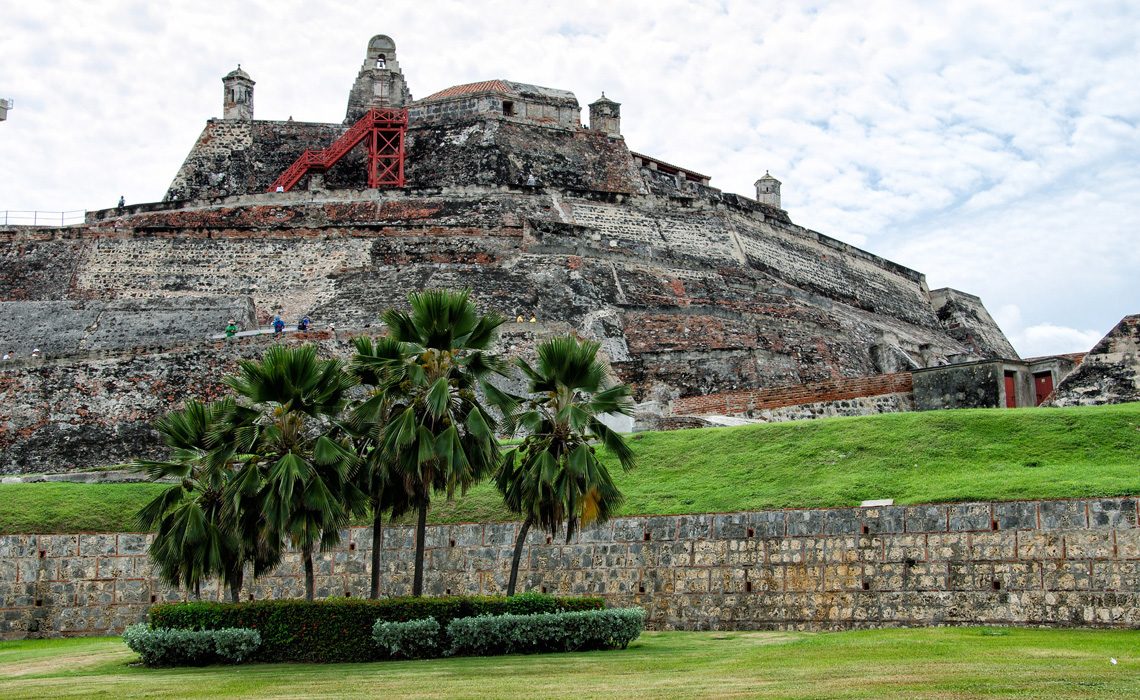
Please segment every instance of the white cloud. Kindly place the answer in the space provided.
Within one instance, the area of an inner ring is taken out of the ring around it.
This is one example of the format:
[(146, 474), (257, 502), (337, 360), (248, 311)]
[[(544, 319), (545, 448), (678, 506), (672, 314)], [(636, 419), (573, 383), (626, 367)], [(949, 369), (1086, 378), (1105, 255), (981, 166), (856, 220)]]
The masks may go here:
[(631, 147), (709, 174), (717, 187), (746, 194), (766, 168), (783, 181), (784, 203), (795, 221), (926, 272), (932, 287), (953, 286), (980, 295), (994, 307), (1016, 306), (1024, 320), (1010, 334), (1022, 354), (1047, 335), (1076, 342), (1088, 328), (1103, 334), (1125, 313), (1140, 311), (1140, 252), (1135, 240), (1140, 218), (1140, 6), (1130, 2), (920, 2), (877, 0), (859, 4), (676, 0), (614, 3), (602, 0), (545, 3), (428, 1), (369, 5), (345, 1), (260, 0), (219, 4), (61, 1), (6, 5), (0, 96), (16, 98), (16, 108), (0, 126), (0, 208), (60, 210), (112, 206), (122, 193), (132, 202), (159, 199), (208, 117), (221, 116), (221, 77), (240, 62), (255, 78), (257, 117), (339, 122), (368, 38), (377, 32), (394, 36), (413, 95), (421, 97), (452, 84), (501, 77), (574, 90), (584, 105), (602, 92), (623, 104), (623, 130)]

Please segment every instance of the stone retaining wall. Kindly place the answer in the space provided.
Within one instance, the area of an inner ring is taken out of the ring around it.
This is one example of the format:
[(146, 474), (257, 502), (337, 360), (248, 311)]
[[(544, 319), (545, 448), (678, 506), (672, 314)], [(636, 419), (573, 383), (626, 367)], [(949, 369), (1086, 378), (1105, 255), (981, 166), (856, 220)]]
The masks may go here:
[[(620, 518), (563, 544), (533, 531), (523, 558), (520, 588), (554, 593), (603, 595), (611, 605), (642, 605), (650, 612), (650, 626), (660, 629), (830, 629), (910, 625), (975, 624), (1140, 627), (1140, 538), (1136, 498), (1109, 499), (931, 505)], [(142, 619), (151, 602), (181, 600), (182, 595), (156, 581), (146, 556), (147, 534), (75, 534), (0, 536), (0, 638), (106, 634)], [(426, 592), (433, 595), (503, 592), (517, 523), (434, 526), (427, 530)], [(371, 530), (356, 528), (346, 531), (343, 546), (318, 556), (318, 596), (367, 595)], [(392, 527), (384, 535), (383, 583), (386, 595), (408, 594), (411, 585), (413, 532), (410, 527)], [(242, 598), (301, 597), (303, 588), (299, 556), (291, 553), (275, 574), (245, 587)], [(214, 584), (203, 595), (221, 600), (224, 591)]]
[[(845, 401), (895, 394), (909, 395), (912, 390), (912, 375), (908, 372), (853, 378), (840, 378), (811, 383), (710, 394), (680, 398), (673, 401), (671, 407), (674, 414), (714, 414), (737, 415), (766, 411), (779, 408), (829, 404), (839, 404)], [(846, 413), (838, 410), (843, 406), (836, 406), (837, 412), (827, 415), (863, 415), (858, 411)], [(871, 401), (867, 412), (878, 412)], [(901, 407), (908, 405), (905, 399), (900, 402)], [(911, 410), (913, 401), (910, 406), (901, 410)]]

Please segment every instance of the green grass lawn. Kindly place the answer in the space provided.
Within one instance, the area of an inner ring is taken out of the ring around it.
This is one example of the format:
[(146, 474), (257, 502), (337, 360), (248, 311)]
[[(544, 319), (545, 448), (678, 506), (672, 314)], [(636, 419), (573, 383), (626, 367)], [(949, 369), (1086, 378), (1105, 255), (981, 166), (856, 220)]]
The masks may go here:
[[(1140, 403), (1111, 406), (1057, 409), (965, 410), (897, 414), (764, 425), (635, 434), (631, 439), (638, 461), (637, 469), (616, 478), (627, 499), (620, 512), (625, 515), (724, 512), (770, 508), (853, 506), (866, 499), (891, 498), (901, 504), (982, 500), (1002, 500), (1127, 495), (1140, 493)], [(149, 484), (89, 485), (47, 483), (0, 485), (0, 533), (133, 530), (133, 514), (162, 487)], [(430, 519), (436, 523), (509, 520), (492, 485), (483, 483), (455, 502), (434, 503)]]
[(1135, 698), (1140, 691), (1140, 631), (946, 628), (812, 634), (775, 632), (648, 632), (624, 651), (360, 664), (318, 665), (277, 664), (157, 670), (132, 665), (138, 658), (116, 638), (45, 640), (0, 643), (0, 698), (127, 697), (178, 698), (255, 697), (288, 698), (332, 697), (517, 698), (673, 697), (886, 698)]

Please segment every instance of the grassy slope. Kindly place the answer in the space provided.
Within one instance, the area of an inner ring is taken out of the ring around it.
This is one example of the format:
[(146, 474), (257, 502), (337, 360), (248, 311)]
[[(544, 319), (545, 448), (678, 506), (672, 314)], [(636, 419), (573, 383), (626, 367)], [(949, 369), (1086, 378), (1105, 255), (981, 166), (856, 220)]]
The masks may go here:
[(72, 697), (298, 697), (553, 698), (619, 697), (944, 698), (1023, 697), (1063, 700), (1070, 698), (1130, 698), (1140, 693), (1140, 632), (1121, 630), (1079, 630), (934, 628), (817, 634), (770, 632), (649, 632), (623, 651), (342, 665), (259, 665), (163, 670), (126, 666), (137, 658), (117, 638), (44, 640), (0, 643), (0, 698)]
[[(866, 499), (891, 498), (902, 504), (973, 500), (1000, 500), (1140, 494), (1140, 403), (1116, 406), (1066, 409), (972, 410), (896, 414), (765, 425), (638, 434), (632, 437), (639, 467), (617, 478), (627, 498), (622, 514), (662, 514), (716, 512), (772, 508), (853, 506)], [(149, 484), (123, 485), (19, 484), (0, 486), (0, 532), (117, 531), (133, 529), (133, 513), (161, 487)], [(510, 519), (491, 484), (481, 484), (457, 502), (433, 504), (432, 521), (444, 523)]]

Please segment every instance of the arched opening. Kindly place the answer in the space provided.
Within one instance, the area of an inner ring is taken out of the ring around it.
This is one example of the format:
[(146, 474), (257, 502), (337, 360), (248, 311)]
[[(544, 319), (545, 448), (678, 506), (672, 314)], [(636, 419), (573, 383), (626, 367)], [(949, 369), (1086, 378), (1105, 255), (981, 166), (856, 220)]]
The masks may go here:
[(379, 54), (376, 59), (376, 69), (384, 69), (386, 66), (386, 58), (384, 54)]

